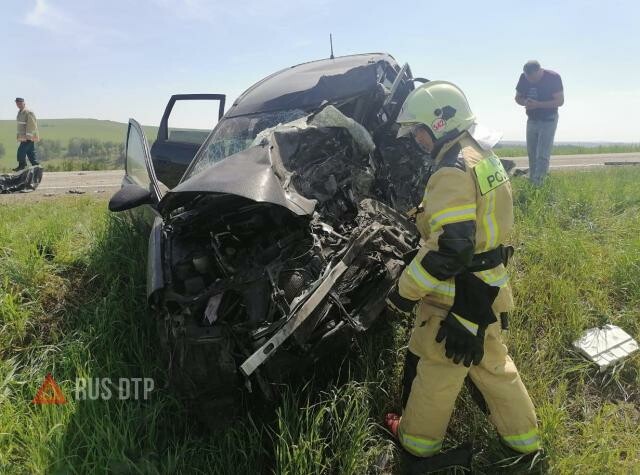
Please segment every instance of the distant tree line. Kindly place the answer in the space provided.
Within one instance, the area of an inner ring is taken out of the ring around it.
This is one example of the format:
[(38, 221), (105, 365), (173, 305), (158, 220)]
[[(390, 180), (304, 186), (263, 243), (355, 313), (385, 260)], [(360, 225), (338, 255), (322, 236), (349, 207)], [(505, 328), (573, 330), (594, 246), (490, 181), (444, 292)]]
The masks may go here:
[(37, 152), (39, 160), (44, 161), (56, 158), (62, 158), (64, 155), (64, 150), (59, 140), (41, 139), (37, 144)]
[(72, 138), (67, 142), (66, 146), (59, 140), (44, 139), (38, 142), (38, 156), (40, 160), (45, 161), (56, 159), (62, 159), (71, 160), (75, 159), (90, 160), (96, 160), (102, 162), (107, 162), (117, 166), (122, 166), (124, 163), (124, 144), (120, 142), (106, 141), (101, 141), (96, 139), (78, 138)]

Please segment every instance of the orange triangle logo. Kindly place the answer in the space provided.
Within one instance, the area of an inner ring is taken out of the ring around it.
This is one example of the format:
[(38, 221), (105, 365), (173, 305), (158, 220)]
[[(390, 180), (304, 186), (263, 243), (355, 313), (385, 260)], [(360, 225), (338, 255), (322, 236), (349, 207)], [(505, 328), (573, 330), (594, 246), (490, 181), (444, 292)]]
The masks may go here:
[(41, 385), (32, 401), (33, 404), (65, 404), (66, 400), (60, 388), (50, 373), (45, 376), (43, 384)]

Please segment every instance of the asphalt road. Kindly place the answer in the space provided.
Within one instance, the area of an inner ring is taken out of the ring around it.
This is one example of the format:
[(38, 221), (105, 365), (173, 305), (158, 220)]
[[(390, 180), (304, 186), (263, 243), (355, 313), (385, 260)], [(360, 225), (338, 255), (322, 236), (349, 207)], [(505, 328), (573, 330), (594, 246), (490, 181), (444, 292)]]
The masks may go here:
[[(93, 196), (108, 199), (120, 186), (123, 176), (123, 171), (80, 171), (76, 172), (45, 172), (41, 183), (36, 191), (28, 193), (17, 193), (9, 195), (0, 195), (0, 203), (28, 197), (40, 200), (59, 195), (78, 195)], [(552, 156), (551, 163), (551, 169), (556, 171), (582, 169), (593, 169), (598, 167), (618, 165), (640, 165), (640, 153), (618, 153), (616, 154), (581, 155), (566, 155)], [(513, 157), (517, 168), (524, 169), (528, 168), (528, 157)]]
[(44, 172), (43, 179), (36, 192), (42, 194), (54, 194), (75, 192), (79, 194), (102, 192), (108, 192), (112, 193), (120, 187), (124, 175), (124, 171), (117, 170), (113, 171), (88, 171), (66, 172)]
[(9, 203), (14, 200), (22, 200), (27, 199), (39, 201), (52, 197), (61, 195), (78, 196), (93, 196), (99, 198), (108, 199), (119, 189), (124, 175), (124, 171), (115, 170), (117, 171), (86, 171), (64, 172), (44, 172), (42, 181), (36, 190), (26, 193), (0, 194), (0, 203)]
[[(640, 165), (640, 153), (612, 153), (610, 154), (578, 155), (557, 155), (551, 157), (550, 168), (554, 170), (589, 169), (595, 167), (622, 165)], [(525, 169), (528, 168), (528, 157), (516, 157), (511, 159), (515, 161), (517, 168)]]

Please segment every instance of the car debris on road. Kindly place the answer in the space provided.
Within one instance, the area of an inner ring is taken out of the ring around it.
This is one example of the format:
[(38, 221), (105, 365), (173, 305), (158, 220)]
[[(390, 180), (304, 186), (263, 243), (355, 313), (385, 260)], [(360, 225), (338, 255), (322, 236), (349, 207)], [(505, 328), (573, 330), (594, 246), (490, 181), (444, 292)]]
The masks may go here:
[(42, 179), (43, 173), (42, 167), (38, 166), (33, 166), (19, 171), (19, 172), (7, 174), (0, 174), (0, 194), (5, 194), (19, 192), (30, 192), (36, 190)]

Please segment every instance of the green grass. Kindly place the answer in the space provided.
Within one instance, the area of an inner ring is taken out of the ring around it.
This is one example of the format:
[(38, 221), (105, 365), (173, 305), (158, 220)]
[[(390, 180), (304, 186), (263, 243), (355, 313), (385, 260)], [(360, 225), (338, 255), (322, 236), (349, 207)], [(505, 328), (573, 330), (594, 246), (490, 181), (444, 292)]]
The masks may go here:
[[(596, 146), (564, 145), (554, 145), (552, 155), (569, 155), (619, 153), (640, 153), (640, 144), (629, 143), (629, 144), (600, 145)], [(527, 156), (527, 150), (525, 146), (499, 146), (493, 149), (499, 157), (520, 157)]]
[[(106, 142), (125, 142), (126, 136), (127, 124), (113, 121), (90, 119), (40, 119), (38, 122), (39, 132), (42, 139), (57, 140), (61, 142), (62, 146), (66, 147), (70, 139), (75, 138), (95, 139)], [(0, 168), (14, 168), (16, 161), (15, 157), (17, 146), (16, 137), (16, 122), (12, 120), (0, 120), (0, 142), (5, 148), (5, 155), (0, 158)], [(157, 127), (145, 126), (145, 132), (151, 145), (157, 134)]]
[[(153, 323), (145, 310), (145, 279), (146, 237), (120, 218), (107, 215), (104, 203), (87, 198), (66, 198), (51, 202), (0, 205), (0, 473), (221, 473), (335, 474), (402, 473), (399, 453), (379, 425), (384, 412), (399, 405), (399, 382), (409, 323), (384, 320), (369, 336), (359, 339), (351, 357), (333, 378), (327, 376), (328, 363), (309, 381), (285, 389), (273, 412), (252, 409), (230, 428), (219, 433), (203, 429), (166, 387)], [(511, 268), (517, 303), (506, 342), (536, 405), (551, 473), (624, 474), (640, 472), (640, 356), (636, 355), (614, 370), (600, 373), (572, 351), (570, 343), (586, 328), (611, 321), (640, 339), (640, 170), (630, 168), (594, 172), (553, 174), (543, 188), (533, 188), (523, 179), (515, 179), (516, 227), (512, 240), (517, 249)], [(34, 406), (30, 402), (47, 371), (53, 374), (67, 396), (71, 394), (76, 376), (108, 377), (137, 376), (155, 377), (157, 387), (150, 401), (73, 401), (61, 406)], [(475, 458), (478, 473), (492, 473), (486, 466), (500, 457), (499, 440), (487, 420), (463, 392), (453, 417), (446, 443), (450, 446), (472, 438), (480, 451)], [(375, 468), (386, 460), (388, 467), (383, 473)]]

